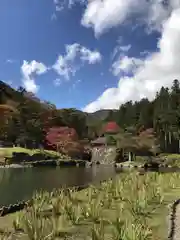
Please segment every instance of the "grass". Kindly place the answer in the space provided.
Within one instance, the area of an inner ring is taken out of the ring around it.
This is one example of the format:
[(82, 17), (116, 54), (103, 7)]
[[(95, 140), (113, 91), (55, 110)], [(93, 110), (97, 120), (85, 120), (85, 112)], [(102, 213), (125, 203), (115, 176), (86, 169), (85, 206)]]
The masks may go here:
[(34, 149), (30, 150), (32, 149), (28, 149), (20, 147), (12, 147), (8, 148), (0, 148), (0, 151), (2, 155), (8, 157), (12, 157), (12, 153), (14, 152), (18, 152), (29, 153), (27, 154), (32, 155), (36, 153), (46, 153), (52, 155), (57, 156), (61, 155), (58, 152), (46, 150)]
[(167, 159), (165, 160), (166, 164), (170, 165), (168, 166), (176, 167), (180, 167), (180, 154), (160, 154), (160, 157)]
[[(166, 239), (167, 235), (167, 217), (169, 213), (168, 206), (179, 197), (180, 185), (180, 174), (176, 173), (161, 174), (155, 173), (151, 173), (141, 176), (136, 171), (129, 174), (124, 173), (116, 177), (112, 180), (103, 183), (99, 186), (92, 186), (87, 189), (77, 192), (70, 189), (68, 193), (62, 190), (56, 191), (51, 193), (45, 192), (35, 193), (33, 200), (33, 206), (18, 213), (3, 218), (3, 223), (9, 226), (9, 230), (17, 235), (18, 239), (27, 239), (31, 240), (38, 239), (72, 239), (76, 240), (83, 239), (104, 240), (108, 239), (117, 240), (142, 240), (146, 239), (157, 240)], [(4, 233), (8, 232), (4, 227)]]
[(136, 161), (131, 161), (133, 162), (125, 161), (127, 162), (117, 163), (117, 166), (121, 166), (122, 165), (124, 167), (130, 166), (133, 167), (137, 166), (138, 167), (142, 166), (145, 162), (144, 163)]
[(171, 154), (163, 153), (159, 155), (162, 156), (169, 158), (176, 158), (180, 159), (180, 154), (171, 153), (173, 154)]
[(30, 155), (32, 155), (38, 153), (45, 154), (53, 157), (56, 156), (57, 156), (62, 159), (67, 159), (67, 157), (55, 151), (48, 150), (34, 149), (28, 149), (20, 147), (10, 147), (8, 148), (0, 148), (0, 162), (4, 163), (4, 157), (8, 157), (10, 158), (12, 157), (12, 153), (15, 152), (21, 152), (26, 153)]
[[(159, 162), (160, 159), (163, 161), (160, 163), (165, 164), (171, 167), (180, 167), (180, 154), (171, 154), (164, 153), (160, 154), (157, 158)], [(140, 166), (147, 162), (149, 160), (148, 157), (140, 156), (136, 156), (136, 160), (129, 163), (130, 162), (125, 162), (121, 164), (124, 166), (129, 165), (133, 166), (137, 165), (135, 166)], [(156, 161), (156, 158), (152, 159), (155, 161)]]

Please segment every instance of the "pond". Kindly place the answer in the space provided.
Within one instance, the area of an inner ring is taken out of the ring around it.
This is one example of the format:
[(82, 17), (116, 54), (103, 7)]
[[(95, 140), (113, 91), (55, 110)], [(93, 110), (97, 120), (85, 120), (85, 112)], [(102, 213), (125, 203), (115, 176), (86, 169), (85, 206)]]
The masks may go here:
[[(129, 172), (128, 170), (116, 169), (111, 165), (96, 165), (90, 168), (77, 168), (79, 167), (61, 168), (42, 167), (34, 168), (0, 168), (0, 207), (5, 206), (16, 203), (20, 201), (27, 200), (31, 199), (34, 192), (42, 190), (50, 191), (63, 187), (81, 186), (93, 183), (98, 183), (103, 180), (106, 180), (111, 177), (115, 176), (115, 174), (125, 171)], [(164, 173), (179, 172), (180, 170), (179, 168), (160, 168), (158, 172)], [(142, 173), (146, 172), (143, 170), (138, 170)]]
[(27, 200), (31, 199), (32, 196), (35, 191), (45, 190), (50, 191), (65, 186), (69, 187), (74, 186), (78, 186), (85, 185), (91, 183), (97, 183), (101, 181), (101, 180), (105, 180), (115, 175), (116, 172), (113, 166), (102, 165), (98, 165), (91, 168), (76, 168), (78, 167), (70, 168), (35, 168), (12, 168), (6, 169), (0, 168), (0, 207), (4, 206), (8, 206), (10, 204), (14, 204), (18, 202), (18, 201)]

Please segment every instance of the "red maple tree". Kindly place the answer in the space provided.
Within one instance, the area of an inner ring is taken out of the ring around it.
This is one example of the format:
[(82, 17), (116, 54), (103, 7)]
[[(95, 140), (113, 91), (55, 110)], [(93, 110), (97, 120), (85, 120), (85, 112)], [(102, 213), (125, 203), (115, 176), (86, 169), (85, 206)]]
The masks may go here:
[(56, 150), (62, 147), (68, 142), (76, 141), (78, 140), (78, 136), (75, 130), (75, 129), (67, 127), (53, 127), (48, 130), (48, 131), (45, 138), (46, 140), (46, 145), (48, 149), (56, 149)]
[(117, 133), (120, 129), (116, 122), (108, 122), (104, 127), (103, 129), (104, 133)]

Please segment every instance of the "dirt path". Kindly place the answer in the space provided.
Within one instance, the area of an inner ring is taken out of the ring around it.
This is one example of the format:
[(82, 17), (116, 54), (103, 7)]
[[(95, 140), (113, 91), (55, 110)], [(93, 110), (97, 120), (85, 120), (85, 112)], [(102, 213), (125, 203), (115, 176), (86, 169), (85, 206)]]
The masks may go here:
[(16, 217), (17, 216), (13, 213), (14, 214), (9, 214), (3, 217), (0, 217), (0, 228), (1, 232), (3, 230), (12, 231), (13, 229), (13, 221)]

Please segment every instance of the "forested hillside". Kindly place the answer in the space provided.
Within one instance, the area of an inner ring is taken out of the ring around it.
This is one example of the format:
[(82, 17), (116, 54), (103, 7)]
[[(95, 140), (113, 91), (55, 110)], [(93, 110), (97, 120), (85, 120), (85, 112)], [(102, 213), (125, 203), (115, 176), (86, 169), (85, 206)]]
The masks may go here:
[(155, 99), (152, 102), (145, 98), (138, 102), (134, 102), (130, 101), (120, 106), (119, 110), (102, 110), (91, 114), (75, 109), (56, 109), (56, 106), (50, 103), (42, 101), (32, 94), (28, 93), (22, 88), (20, 88), (16, 91), (6, 84), (0, 81), (0, 107), (1, 111), (0, 126), (0, 140), (16, 143), (33, 143), (36, 145), (43, 144), (48, 129), (54, 126), (67, 126), (75, 129), (80, 139), (84, 139), (88, 138), (90, 140), (95, 138), (101, 134), (101, 130), (104, 123), (109, 121), (113, 121), (117, 122), (121, 129), (133, 129), (133, 133), (137, 134), (143, 130), (152, 128), (160, 142), (161, 150), (165, 152), (179, 152), (180, 122), (180, 86), (178, 80), (174, 80), (170, 89), (162, 87), (160, 91), (156, 95)]
[(122, 128), (132, 127), (137, 131), (135, 132), (141, 131), (142, 128), (146, 129), (153, 128), (160, 143), (161, 149), (164, 152), (179, 152), (180, 126), (180, 84), (178, 80), (174, 80), (171, 88), (162, 87), (160, 91), (156, 95), (155, 99), (152, 101), (148, 101), (148, 99), (143, 99), (138, 102), (132, 103), (132, 101), (127, 102), (120, 107), (119, 111), (115, 113), (112, 111), (109, 116), (110, 119), (114, 119)]

